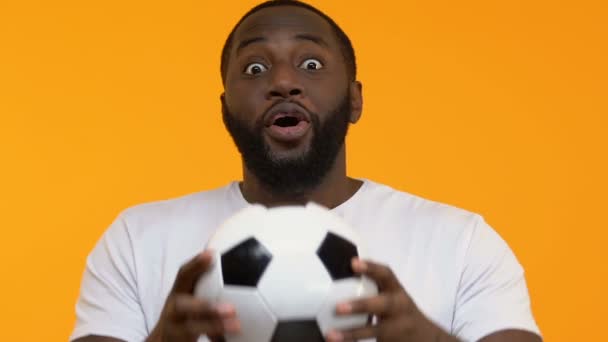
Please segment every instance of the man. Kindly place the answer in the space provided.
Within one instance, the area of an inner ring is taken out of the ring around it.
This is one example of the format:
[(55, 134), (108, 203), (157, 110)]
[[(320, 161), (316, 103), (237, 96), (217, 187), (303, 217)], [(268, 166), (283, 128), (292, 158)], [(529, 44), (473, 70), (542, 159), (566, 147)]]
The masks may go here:
[(138, 206), (123, 212), (104, 235), (88, 258), (77, 308), (77, 323), (71, 339), (78, 341), (178, 341), (219, 340), (225, 333), (239, 333), (238, 312), (228, 303), (213, 305), (192, 296), (194, 284), (210, 265), (210, 254), (201, 251), (215, 228), (224, 220), (249, 203), (259, 203), (269, 206), (317, 202), (340, 214), (363, 235), (373, 260), (353, 260), (352, 269), (378, 282), (379, 296), (340, 304), (336, 309), (338, 315), (365, 313), (377, 317), (373, 324), (343, 331), (330, 331), (325, 338), (329, 341), (349, 341), (367, 339), (382, 341), (431, 341), (536, 342), (541, 340), (531, 313), (523, 270), (506, 244), (478, 215), (416, 197), (367, 180), (347, 178), (344, 140), (349, 125), (357, 122), (362, 112), (362, 85), (356, 79), (355, 56), (349, 39), (331, 19), (313, 7), (296, 1), (270, 1), (255, 7), (242, 18), (228, 38), (222, 54), (221, 71), (224, 89), (221, 99), (224, 122), (242, 156), (244, 177), (242, 182), (172, 200)]

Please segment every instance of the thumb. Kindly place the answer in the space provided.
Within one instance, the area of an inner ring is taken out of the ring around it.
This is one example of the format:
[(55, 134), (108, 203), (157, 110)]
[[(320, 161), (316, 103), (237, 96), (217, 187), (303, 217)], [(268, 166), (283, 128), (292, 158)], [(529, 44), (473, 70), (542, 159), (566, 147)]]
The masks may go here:
[(197, 255), (181, 267), (178, 272), (172, 290), (173, 293), (192, 293), (197, 282), (200, 276), (204, 274), (211, 267), (212, 259), (212, 255), (210, 251), (206, 251)]

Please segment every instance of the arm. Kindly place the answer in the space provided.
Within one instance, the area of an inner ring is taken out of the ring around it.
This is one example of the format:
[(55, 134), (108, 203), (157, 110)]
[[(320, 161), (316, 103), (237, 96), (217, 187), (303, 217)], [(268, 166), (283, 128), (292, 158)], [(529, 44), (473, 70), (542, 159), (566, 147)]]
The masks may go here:
[(464, 265), (457, 295), (454, 319), (451, 329), (454, 334), (468, 341), (493, 342), (513, 341), (530, 342), (537, 342), (542, 340), (531, 310), (530, 300), (523, 268), (512, 251), (504, 240), (479, 216), (474, 220), (466, 251)]
[(542, 342), (541, 337), (533, 333), (526, 331), (513, 329), (509, 329), (493, 333), (479, 340), (479, 342)]
[(76, 340), (80, 338), (112, 338), (127, 341), (134, 341), (143, 340), (147, 334), (146, 327), (139, 300), (133, 252), (132, 240), (128, 227), (127, 216), (122, 213), (103, 235), (87, 258), (86, 265), (81, 284), (80, 295), (76, 305), (76, 323), (70, 340)]
[(80, 342), (169, 341), (173, 342), (182, 341), (195, 342), (200, 335), (207, 335), (214, 342), (214, 336), (222, 335), (226, 331), (239, 331), (239, 323), (233, 307), (228, 305), (214, 305), (193, 296), (192, 292), (198, 279), (211, 266), (211, 254), (205, 253), (198, 255), (181, 267), (178, 272), (172, 289), (168, 295), (160, 318), (151, 332), (146, 328), (138, 291), (132, 242), (128, 227), (127, 215), (123, 214), (113, 224), (103, 236), (87, 259), (80, 295), (76, 307), (76, 324), (70, 341)]
[(394, 341), (441, 342), (474, 341), (485, 342), (537, 342), (541, 340), (531, 312), (529, 298), (522, 268), (507, 245), (481, 218), (477, 217), (473, 223), (467, 246), (467, 252), (456, 301), (454, 320), (450, 331), (446, 331), (423, 315), (388, 267), (370, 262), (353, 261), (352, 267), (355, 272), (367, 276), (377, 283), (380, 295), (337, 305), (337, 314), (346, 315), (357, 313), (366, 313), (378, 317), (378, 324), (342, 331), (330, 331), (327, 337), (331, 342), (346, 341), (375, 337), (382, 342)]
[[(391, 270), (386, 266), (367, 261), (366, 262), (354, 258), (352, 267), (355, 272), (368, 276), (376, 282), (380, 291), (378, 296), (362, 299), (340, 304), (335, 308), (338, 315), (347, 315), (355, 313), (363, 313), (375, 315), (379, 320), (378, 324), (340, 331), (330, 331), (327, 336), (327, 340), (333, 342), (353, 341), (366, 338), (375, 338), (383, 342), (403, 342), (407, 341), (426, 342), (459, 342), (463, 340), (450, 334), (434, 323), (419, 311), (412, 299), (405, 291)], [(482, 338), (478, 342), (542, 342), (541, 337), (531, 332), (515, 329), (502, 329)]]

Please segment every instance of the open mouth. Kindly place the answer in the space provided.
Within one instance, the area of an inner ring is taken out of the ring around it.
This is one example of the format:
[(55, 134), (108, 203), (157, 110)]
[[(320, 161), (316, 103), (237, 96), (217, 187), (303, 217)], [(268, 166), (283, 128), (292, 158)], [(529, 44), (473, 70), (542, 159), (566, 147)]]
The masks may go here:
[(273, 139), (285, 142), (294, 142), (299, 140), (305, 136), (310, 126), (309, 121), (307, 116), (298, 112), (293, 112), (289, 113), (285, 112), (280, 112), (273, 115), (268, 121), (267, 126), (268, 132)]
[(292, 127), (296, 126), (302, 121), (308, 121), (300, 115), (294, 114), (284, 114), (280, 113), (282, 114), (276, 114), (273, 119), (272, 121), (272, 125), (274, 126), (283, 127)]
[(282, 102), (272, 106), (265, 115), (265, 124), (266, 132), (271, 139), (279, 142), (293, 144), (302, 140), (306, 136), (311, 127), (310, 117), (305, 108), (296, 103), (290, 102)]

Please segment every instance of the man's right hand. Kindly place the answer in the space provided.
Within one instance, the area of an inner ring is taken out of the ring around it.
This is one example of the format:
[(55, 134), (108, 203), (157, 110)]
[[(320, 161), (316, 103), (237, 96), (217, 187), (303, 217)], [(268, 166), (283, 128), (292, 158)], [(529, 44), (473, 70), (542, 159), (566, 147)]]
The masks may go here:
[(199, 277), (209, 270), (212, 260), (212, 254), (207, 251), (198, 255), (180, 268), (172, 289), (167, 298), (158, 322), (146, 342), (196, 342), (200, 335), (206, 335), (213, 341), (220, 341), (225, 332), (238, 332), (240, 328), (240, 323), (237, 318), (234, 306), (227, 304), (214, 305), (202, 299), (193, 296), (194, 289)]

